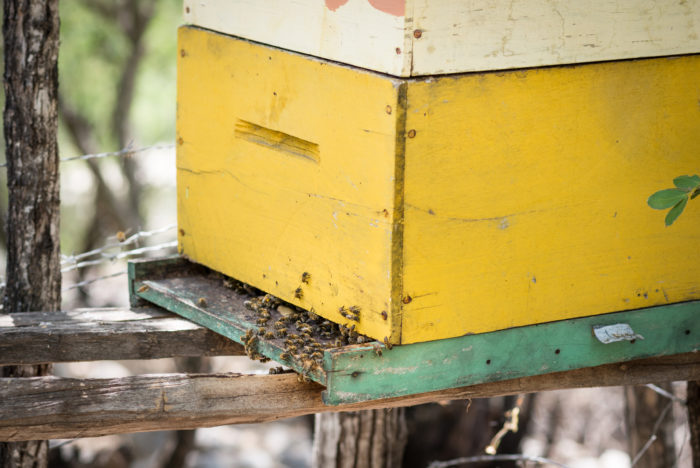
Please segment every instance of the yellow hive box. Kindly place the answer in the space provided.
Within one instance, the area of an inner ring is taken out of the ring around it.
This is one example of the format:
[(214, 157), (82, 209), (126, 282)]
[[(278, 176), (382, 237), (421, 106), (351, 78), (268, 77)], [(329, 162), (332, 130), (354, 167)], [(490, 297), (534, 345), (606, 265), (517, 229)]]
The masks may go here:
[(645, 204), (649, 194), (669, 186), (675, 176), (700, 172), (700, 55), (415, 79), (401, 79), (340, 65), (190, 27), (182, 27), (179, 32), (177, 154), (179, 240), (181, 251), (194, 261), (241, 280), (337, 322), (346, 323), (338, 308), (360, 307), (359, 331), (380, 340), (411, 343), (682, 301), (700, 299), (700, 203), (693, 201), (672, 228), (664, 227), (662, 212), (653, 211)]

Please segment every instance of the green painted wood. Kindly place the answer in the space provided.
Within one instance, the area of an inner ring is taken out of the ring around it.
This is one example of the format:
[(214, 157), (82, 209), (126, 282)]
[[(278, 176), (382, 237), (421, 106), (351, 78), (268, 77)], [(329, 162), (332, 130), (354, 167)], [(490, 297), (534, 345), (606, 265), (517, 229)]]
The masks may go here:
[[(394, 347), (377, 356), (370, 345), (351, 350), (340, 349), (329, 352), (327, 389), (324, 395), (324, 402), (333, 405), (419, 393), (594, 366), (648, 357), (693, 352), (700, 349), (700, 301), (690, 302), (529, 326), (482, 334)], [(627, 323), (644, 339), (603, 344), (592, 335), (593, 326)]]
[[(420, 393), (582, 368), (649, 357), (700, 351), (700, 301), (696, 301), (555, 322), (442, 340), (393, 347), (390, 351), (382, 344), (354, 345), (324, 351), (323, 369), (313, 372), (310, 377), (328, 388), (323, 394), (326, 404), (337, 405)], [(240, 343), (248, 327), (256, 329), (254, 313), (244, 307), (243, 302), (247, 297), (223, 286), (220, 277), (212, 276), (211, 272), (181, 259), (171, 257), (161, 260), (149, 260), (129, 264), (130, 288), (136, 298), (146, 300), (178, 314)], [(642, 339), (604, 344), (593, 336), (593, 327), (627, 323)], [(257, 352), (301, 372), (301, 363), (294, 359), (282, 361), (279, 357), (284, 350), (283, 339), (261, 340)], [(199, 297), (205, 297), (208, 306), (199, 307)]]
[[(248, 297), (223, 286), (221, 278), (207, 274), (203, 274), (201, 270), (191, 269), (189, 265), (176, 262), (171, 258), (167, 258), (159, 265), (159, 260), (143, 261), (129, 265), (130, 288), (135, 296), (175, 313), (241, 344), (243, 337), (249, 328), (255, 331), (259, 328), (255, 322), (258, 316), (243, 305)], [(265, 339), (259, 336), (255, 351), (302, 374), (303, 370), (302, 362), (294, 358), (284, 359), (280, 358), (281, 353), (285, 351), (284, 339)], [(325, 384), (326, 376), (323, 368), (304, 373), (318, 383)], [(205, 298), (206, 308), (199, 305), (199, 298)], [(278, 319), (277, 312), (273, 312), (271, 323)], [(154, 274), (155, 278), (149, 280), (149, 274)]]

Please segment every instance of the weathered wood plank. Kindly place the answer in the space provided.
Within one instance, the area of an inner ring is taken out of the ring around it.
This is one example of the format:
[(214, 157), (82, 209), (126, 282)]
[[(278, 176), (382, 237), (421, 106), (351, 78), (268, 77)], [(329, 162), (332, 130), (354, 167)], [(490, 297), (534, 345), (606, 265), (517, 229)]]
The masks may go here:
[(391, 399), (366, 402), (338, 407), (324, 406), (321, 396), (323, 387), (314, 383), (298, 383), (294, 374), (272, 375), (252, 375), (224, 374), (200, 375), (174, 374), (130, 377), (115, 379), (72, 379), (52, 377), (41, 377), (22, 379), (0, 379), (0, 440), (20, 441), (41, 438), (65, 438), (97, 436), (116, 433), (196, 428), (228, 424), (264, 422), (312, 413), (406, 406), (444, 400), (487, 397), (570, 388), (640, 384), (655, 382), (700, 379), (700, 352), (641, 360), (473, 386)]
[(0, 365), (33, 364), (55, 362), (132, 359), (150, 359), (183, 356), (245, 355), (241, 345), (235, 343), (220, 335), (164, 310), (153, 307), (143, 307), (130, 310), (116, 308), (94, 309), (80, 309), (68, 312), (34, 312), (4, 315), (0, 316)]
[(440, 1), (418, 0), (353, 1), (341, 0), (299, 0), (292, 2), (281, 0), (184, 0), (184, 18), (187, 23), (276, 46), (398, 76), (415, 76), (474, 71), (494, 70), (695, 53), (700, 50), (700, 4), (696, 1), (671, 2), (664, 0), (648, 0), (644, 3), (597, 0), (574, 2), (563, 0), (446, 0)]

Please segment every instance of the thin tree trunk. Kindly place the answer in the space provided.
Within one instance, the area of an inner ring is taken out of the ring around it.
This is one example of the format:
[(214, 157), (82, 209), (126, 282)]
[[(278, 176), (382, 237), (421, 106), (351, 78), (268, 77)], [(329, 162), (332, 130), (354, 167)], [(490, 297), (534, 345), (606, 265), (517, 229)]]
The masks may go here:
[[(9, 200), (6, 231), (8, 256), (6, 289), (3, 303), (5, 312), (52, 311), (60, 309), (61, 287), (59, 237), (59, 183), (57, 137), (57, 109), (59, 26), (58, 0), (5, 0), (3, 30), (5, 59), (4, 86), (6, 99), (4, 114)], [(0, 443), (0, 464), (4, 467), (43, 467), (47, 465), (48, 441)], [(0, 375), (7, 377), (26, 377), (47, 374), (50, 370), (49, 366), (13, 366), (0, 368)]]
[[(625, 388), (626, 407), (625, 414), (628, 437), (628, 449), (630, 457), (634, 461), (637, 456), (635, 467), (640, 468), (671, 467), (675, 465), (676, 453), (673, 432), (674, 428), (671, 407), (672, 401), (650, 389), (642, 386), (630, 386)], [(671, 385), (666, 383), (658, 384), (658, 386), (672, 393)], [(645, 452), (640, 455), (641, 450)]]
[(692, 456), (693, 468), (700, 468), (700, 381), (687, 381), (687, 402), (688, 420), (690, 431), (690, 444), (692, 451)]
[(395, 408), (341, 413), (324, 413), (315, 415), (315, 431), (313, 453), (313, 467), (318, 468), (334, 467), (341, 468), (392, 468), (401, 466), (408, 435), (404, 408)]

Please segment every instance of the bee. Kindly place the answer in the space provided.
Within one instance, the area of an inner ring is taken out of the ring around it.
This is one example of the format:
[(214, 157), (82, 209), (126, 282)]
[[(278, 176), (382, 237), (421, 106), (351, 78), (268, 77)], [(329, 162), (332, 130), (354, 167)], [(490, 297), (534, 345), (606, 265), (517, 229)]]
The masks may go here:
[(315, 365), (316, 364), (312, 359), (308, 358), (302, 360), (302, 367), (306, 373), (307, 372), (310, 371)]
[(299, 336), (295, 334), (289, 334), (289, 339), (294, 340), (298, 340), (299, 338)]
[(343, 346), (343, 342), (341, 338), (336, 338), (335, 342), (333, 343), (336, 348), (342, 347)]
[(320, 318), (315, 312), (313, 308), (312, 308), (308, 311), (308, 315), (311, 320), (317, 320)]
[(374, 354), (381, 357), (382, 355), (382, 351), (381, 346), (379, 343), (375, 343), (373, 346)]
[(207, 307), (207, 302), (205, 298), (204, 297), (200, 297), (197, 301), (198, 306), (203, 308)]
[(259, 325), (265, 325), (268, 321), (268, 319), (263, 317), (256, 319), (256, 324)]
[(309, 284), (311, 279), (311, 274), (307, 272), (303, 272), (301, 276), (301, 281), (302, 283)]
[(271, 317), (271, 315), (268, 309), (264, 308), (260, 308), (258, 311), (259, 315), (263, 318), (270, 319)]
[(278, 338), (282, 338), (286, 336), (287, 332), (288, 331), (284, 328), (281, 328), (276, 330), (275, 334)]
[(285, 326), (286, 326), (284, 322), (280, 320), (278, 320), (278, 321), (274, 323), (274, 327), (278, 329), (285, 328)]
[(270, 361), (271, 359), (264, 356), (258, 355), (259, 356), (258, 359), (261, 363), (265, 363)]
[(311, 381), (311, 379), (307, 376), (303, 374), (298, 374), (297, 377), (298, 382), (303, 383), (307, 383)]
[(287, 351), (294, 353), (298, 350), (297, 346), (292, 344), (292, 345), (287, 346)]
[(137, 292), (140, 293), (142, 293), (148, 291), (150, 289), (148, 285), (142, 285), (142, 286), (138, 288)]
[(388, 315), (386, 311), (382, 311), (381, 313), (381, 317), (382, 315), (383, 320), (387, 320), (388, 319)]
[(316, 351), (311, 354), (311, 358), (317, 359), (321, 359), (323, 358), (323, 354), (319, 351)]
[(264, 335), (266, 332), (266, 328), (262, 327), (260, 327), (259, 329), (258, 327), (257, 334), (260, 336), (264, 336)]
[(273, 332), (269, 331), (265, 333), (264, 338), (267, 339), (273, 339), (275, 338), (275, 334)]
[(303, 297), (303, 291), (301, 287), (298, 287), (294, 292), (294, 297), (298, 299), (302, 299)]
[(282, 352), (279, 357), (283, 360), (287, 360), (290, 359), (291, 356), (289, 352), (285, 351), (286, 352)]
[(253, 336), (253, 330), (249, 328), (250, 329), (247, 329), (243, 339), (244, 343), (245, 342), (249, 341)]
[(387, 349), (390, 350), (392, 349), (393, 345), (390, 343), (389, 342), (388, 337), (385, 336), (384, 339), (384, 343)]
[(369, 339), (366, 336), (362, 335), (358, 335), (355, 341), (358, 344), (362, 344), (366, 343)]

